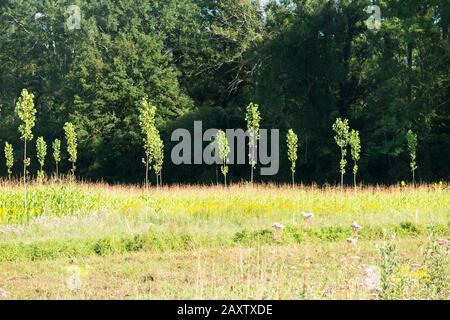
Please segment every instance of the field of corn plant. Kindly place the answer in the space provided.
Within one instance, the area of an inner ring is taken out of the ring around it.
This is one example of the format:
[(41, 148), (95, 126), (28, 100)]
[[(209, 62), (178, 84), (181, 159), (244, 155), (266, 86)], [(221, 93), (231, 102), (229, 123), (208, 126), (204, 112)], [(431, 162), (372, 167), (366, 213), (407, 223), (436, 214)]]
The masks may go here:
[(214, 186), (167, 186), (159, 188), (81, 183), (70, 180), (66, 181), (33, 182), (28, 186), (26, 215), (24, 209), (23, 187), (17, 182), (0, 182), (0, 299), (272, 299), (450, 299), (449, 241), (450, 237), (450, 193), (445, 183), (418, 186), (366, 187), (352, 188), (287, 186), (239, 184), (228, 187)]

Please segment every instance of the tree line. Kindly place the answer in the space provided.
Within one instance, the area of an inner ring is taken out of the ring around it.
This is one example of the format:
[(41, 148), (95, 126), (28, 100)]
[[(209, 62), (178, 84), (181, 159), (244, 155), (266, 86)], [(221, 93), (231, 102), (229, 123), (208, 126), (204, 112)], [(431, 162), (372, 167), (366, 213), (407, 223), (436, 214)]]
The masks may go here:
[[(139, 125), (141, 129), (142, 144), (145, 155), (141, 162), (145, 165), (145, 188), (148, 196), (149, 184), (149, 174), (152, 167), (156, 177), (156, 187), (162, 186), (162, 172), (164, 161), (164, 144), (156, 124), (156, 107), (143, 97), (139, 111)], [(15, 111), (18, 117), (22, 122), (17, 129), (24, 144), (23, 175), (25, 210), (27, 209), (27, 180), (29, 173), (27, 169), (31, 165), (31, 160), (27, 155), (27, 143), (32, 141), (37, 111), (34, 102), (34, 95), (24, 88), (17, 102)], [(347, 148), (350, 147), (353, 161), (353, 176), (355, 190), (358, 184), (356, 179), (361, 152), (361, 142), (358, 130), (350, 129), (348, 119), (337, 118), (331, 129), (336, 133), (334, 138), (341, 151), (340, 169), (341, 177), (341, 190), (344, 186), (344, 176), (347, 164)], [(251, 170), (251, 183), (254, 183), (254, 170), (258, 163), (257, 155), (258, 142), (260, 135), (261, 117), (258, 104), (250, 103), (247, 107), (245, 117), (247, 123), (248, 143), (248, 160)], [(224, 130), (218, 130), (214, 140), (212, 141), (213, 151), (216, 157), (216, 165), (221, 163), (221, 172), (224, 178), (224, 185), (227, 186), (227, 177), (230, 152), (229, 140)], [(75, 127), (71, 122), (65, 122), (64, 129), (68, 153), (71, 164), (70, 175), (72, 181), (75, 177), (78, 139)], [(295, 175), (298, 156), (299, 136), (290, 128), (286, 137), (287, 155), (291, 165), (292, 186), (295, 186)], [(36, 150), (39, 167), (37, 174), (37, 180), (42, 183), (47, 177), (44, 169), (47, 153), (47, 144), (43, 137), (37, 137), (36, 142)], [(414, 184), (415, 182), (417, 136), (410, 129), (406, 136), (411, 161), (410, 165)], [(11, 179), (15, 160), (13, 147), (9, 142), (5, 142), (4, 150), (6, 167), (9, 181)], [(53, 143), (53, 159), (56, 169), (53, 176), (59, 179), (59, 164), (61, 160), (61, 142), (58, 138)]]
[[(172, 144), (169, 134), (176, 128), (192, 129), (194, 120), (202, 120), (205, 126), (220, 128), (244, 128), (247, 124), (243, 115), (251, 102), (260, 106), (261, 128), (280, 128), (290, 143), (282, 144), (281, 163), (295, 163), (290, 167), (282, 165), (279, 175), (270, 178), (252, 177), (257, 181), (291, 181), (293, 169), (302, 182), (330, 182), (353, 183), (357, 173), (360, 181), (371, 183), (389, 183), (407, 179), (412, 171), (415, 180), (430, 181), (449, 178), (448, 160), (450, 155), (449, 122), (449, 83), (450, 51), (448, 26), (450, 13), (448, 1), (327, 1), (323, 0), (271, 1), (264, 7), (256, 0), (166, 0), (162, 1), (124, 0), (75, 1), (81, 12), (81, 30), (67, 28), (69, 1), (4, 0), (0, 7), (0, 68), (0, 146), (8, 145), (0, 156), (0, 163), (11, 163), (9, 155), (13, 149), (17, 158), (28, 159), (27, 139), (19, 143), (22, 133), (17, 130), (21, 121), (15, 110), (22, 88), (34, 93), (38, 112), (35, 119), (35, 135), (39, 137), (40, 160), (49, 141), (56, 146), (66, 143), (65, 122), (71, 122), (76, 129), (78, 153), (59, 152), (59, 171), (75, 171), (85, 179), (103, 179), (113, 182), (142, 182), (142, 128), (140, 121), (143, 96), (153, 108), (154, 125), (149, 130), (149, 150), (159, 150), (158, 159), (150, 158), (144, 149), (144, 166), (158, 170), (158, 182), (164, 171), (164, 182), (216, 182), (215, 168), (206, 166), (175, 166), (167, 160)], [(370, 4), (378, 4), (382, 13), (381, 28), (369, 30), (365, 22), (369, 16), (364, 9)], [(249, 178), (248, 168), (240, 166), (221, 167), (230, 182)], [(345, 129), (345, 118), (353, 125), (348, 133), (343, 132), (337, 149), (332, 128), (337, 118), (343, 119), (334, 129)], [(24, 169), (50, 173), (50, 161), (42, 164), (38, 157)], [(353, 161), (353, 177), (344, 178), (342, 167), (348, 151)], [(0, 175), (8, 175), (9, 166), (1, 165)]]

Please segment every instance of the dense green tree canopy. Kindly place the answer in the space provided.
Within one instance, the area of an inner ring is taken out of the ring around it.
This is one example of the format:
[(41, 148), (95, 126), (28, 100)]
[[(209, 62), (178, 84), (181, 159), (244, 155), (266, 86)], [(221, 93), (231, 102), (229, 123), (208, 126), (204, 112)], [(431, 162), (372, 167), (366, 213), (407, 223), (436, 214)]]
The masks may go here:
[[(445, 0), (380, 1), (344, 0), (337, 1), (315, 0), (254, 1), (248, 0), (73, 0), (3, 0), (0, 4), (0, 144), (13, 143), (18, 158), (22, 149), (17, 128), (20, 122), (13, 110), (24, 87), (34, 94), (38, 111), (35, 134), (49, 141), (64, 138), (63, 125), (70, 120), (76, 126), (79, 141), (77, 176), (87, 179), (132, 182), (143, 181), (141, 140), (139, 124), (139, 105), (145, 96), (157, 109), (156, 123), (166, 146), (166, 159), (170, 159), (170, 134), (175, 127), (192, 129), (194, 120), (203, 120), (204, 128), (245, 128), (245, 108), (252, 101), (260, 106), (263, 128), (280, 128), (284, 137), (290, 127), (299, 134), (299, 181), (338, 182), (340, 153), (334, 142), (331, 126), (338, 117), (348, 118), (352, 127), (360, 132), (362, 149), (358, 176), (365, 182), (392, 182), (409, 179), (409, 157), (406, 138), (409, 129), (418, 135), (417, 162), (417, 180), (428, 181), (449, 178), (450, 139), (449, 135), (450, 105), (450, 46), (449, 37), (450, 3)], [(214, 166), (175, 166), (165, 160), (165, 182), (210, 182), (216, 180)], [(273, 177), (255, 177), (261, 181), (290, 181), (290, 167), (285, 144), (281, 138), (280, 173)], [(381, 29), (369, 29), (365, 22), (370, 14), (364, 10), (372, 3), (382, 8)], [(81, 13), (80, 29), (68, 26), (68, 5), (78, 5)], [(249, 178), (248, 166), (231, 166), (229, 181)], [(68, 155), (63, 155), (61, 172), (69, 170)], [(6, 175), (5, 165), (0, 165), (0, 175)], [(35, 171), (39, 164), (35, 160), (30, 171)], [(6, 160), (0, 154), (0, 164)]]

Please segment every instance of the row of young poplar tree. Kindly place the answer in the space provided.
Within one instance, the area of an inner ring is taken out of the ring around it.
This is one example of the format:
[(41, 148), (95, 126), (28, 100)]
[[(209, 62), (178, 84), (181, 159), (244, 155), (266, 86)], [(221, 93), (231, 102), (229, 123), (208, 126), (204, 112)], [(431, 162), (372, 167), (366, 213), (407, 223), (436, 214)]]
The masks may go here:
[[(357, 185), (357, 175), (359, 168), (358, 163), (361, 156), (361, 143), (359, 131), (350, 128), (348, 119), (337, 118), (332, 127), (335, 134), (335, 141), (341, 151), (340, 170), (341, 177), (340, 184), (342, 189), (344, 182), (344, 176), (346, 172), (348, 147), (350, 147), (350, 151), (353, 162), (353, 178), (355, 189)], [(253, 171), (257, 165), (256, 156), (257, 141), (259, 140), (259, 131), (261, 119), (258, 104), (250, 103), (247, 108), (246, 113), (246, 119), (249, 136), (249, 161), (251, 168), (251, 181), (253, 184)], [(289, 129), (286, 138), (288, 158), (291, 164), (290, 168), (291, 172), (292, 185), (295, 185), (296, 164), (298, 159), (298, 152), (299, 138), (293, 129)], [(230, 150), (225, 132), (219, 129), (215, 141), (218, 145), (219, 155), (222, 164), (221, 171), (224, 177), (224, 182), (226, 186), (226, 178), (228, 171), (228, 166), (227, 164)], [(406, 136), (410, 159), (410, 164), (413, 181), (415, 185), (415, 171), (417, 167), (416, 161), (417, 135), (409, 129)]]
[[(156, 107), (144, 98), (142, 101), (139, 116), (141, 132), (143, 136), (144, 149), (146, 157), (141, 160), (146, 167), (145, 182), (146, 189), (149, 184), (149, 173), (152, 167), (155, 172), (157, 186), (162, 185), (162, 169), (164, 161), (164, 144), (155, 123), (156, 115)], [(361, 157), (361, 143), (359, 131), (350, 128), (348, 119), (337, 118), (332, 127), (335, 134), (335, 141), (341, 151), (340, 169), (341, 179), (341, 189), (344, 184), (344, 176), (346, 172), (348, 147), (353, 161), (353, 176), (354, 186), (357, 187), (357, 175), (359, 168), (358, 163)], [(258, 105), (254, 103), (250, 103), (247, 107), (245, 117), (249, 139), (248, 145), (249, 149), (249, 162), (251, 170), (251, 182), (253, 185), (254, 177), (254, 173), (257, 163), (257, 158), (256, 154), (258, 143), (261, 120), (262, 120)], [(218, 130), (213, 143), (220, 159), (221, 167), (221, 172), (224, 177), (224, 184), (227, 185), (227, 175), (229, 171), (228, 164), (229, 160), (230, 148), (226, 134), (223, 130)], [(290, 167), (292, 178), (292, 185), (295, 185), (295, 177), (298, 154), (299, 138), (293, 129), (289, 129), (286, 138), (288, 158), (290, 162)], [(416, 161), (417, 135), (409, 130), (406, 136), (410, 159), (410, 164), (413, 180), (415, 184), (415, 171), (417, 167)]]
[[(23, 176), (25, 185), (29, 174), (28, 168), (31, 164), (31, 160), (27, 149), (29, 143), (34, 139), (33, 129), (35, 125), (37, 111), (34, 102), (34, 94), (23, 88), (21, 95), (18, 100), (16, 106), (15, 111), (22, 123), (18, 127), (20, 138), (23, 142), (24, 146), (23, 165)], [(66, 122), (64, 126), (65, 137), (67, 146), (67, 150), (71, 164), (70, 175), (74, 177), (76, 168), (77, 154), (77, 136), (74, 125), (70, 122)], [(45, 179), (46, 175), (44, 169), (45, 161), (47, 156), (48, 148), (47, 143), (41, 135), (36, 140), (36, 153), (39, 166), (37, 173), (37, 178), (41, 181)], [(14, 152), (12, 144), (5, 142), (4, 150), (5, 154), (7, 172), (9, 181), (12, 178), (14, 162)], [(54, 165), (56, 169), (55, 174), (59, 178), (59, 165), (62, 159), (61, 152), (61, 139), (55, 139), (52, 144)]]
[[(164, 160), (164, 144), (155, 122), (156, 116), (156, 107), (144, 97), (139, 110), (139, 123), (141, 130), (145, 155), (142, 161), (145, 166), (145, 187), (148, 188), (149, 182), (149, 174), (152, 168), (156, 174), (156, 186), (162, 185), (162, 171)], [(346, 172), (348, 147), (353, 161), (353, 178), (355, 188), (357, 184), (358, 163), (361, 156), (361, 143), (359, 131), (350, 128), (348, 119), (337, 118), (332, 128), (335, 133), (335, 141), (341, 152), (340, 166), (341, 182), (341, 188), (344, 183), (344, 176)], [(37, 112), (34, 102), (34, 95), (24, 88), (16, 105), (16, 113), (22, 122), (18, 129), (24, 144), (23, 173), (23, 180), (26, 187), (28, 171), (31, 161), (27, 153), (27, 146), (33, 139), (33, 131)], [(247, 106), (245, 119), (249, 136), (249, 162), (251, 169), (251, 182), (253, 183), (253, 172), (257, 164), (256, 150), (258, 145), (261, 117), (258, 104), (251, 103)], [(227, 137), (223, 130), (219, 129), (213, 142), (218, 152), (218, 157), (221, 161), (221, 171), (224, 177), (224, 184), (227, 184), (228, 165), (230, 149)], [(75, 175), (77, 156), (77, 136), (74, 125), (66, 121), (64, 128), (68, 154), (71, 164), (70, 175), (73, 179)], [(286, 138), (288, 157), (291, 164), (292, 184), (295, 184), (296, 165), (298, 157), (299, 138), (293, 130), (289, 129)], [(43, 181), (46, 176), (44, 169), (45, 161), (47, 154), (47, 144), (43, 137), (38, 137), (36, 141), (36, 150), (39, 167), (37, 177), (39, 181)], [(406, 136), (410, 158), (410, 165), (414, 184), (415, 182), (417, 135), (409, 130)], [(14, 150), (10, 143), (6, 142), (4, 147), (7, 171), (9, 180), (11, 179), (14, 162)], [(55, 139), (52, 144), (56, 176), (60, 177), (58, 168), (61, 161), (61, 143), (60, 139)]]

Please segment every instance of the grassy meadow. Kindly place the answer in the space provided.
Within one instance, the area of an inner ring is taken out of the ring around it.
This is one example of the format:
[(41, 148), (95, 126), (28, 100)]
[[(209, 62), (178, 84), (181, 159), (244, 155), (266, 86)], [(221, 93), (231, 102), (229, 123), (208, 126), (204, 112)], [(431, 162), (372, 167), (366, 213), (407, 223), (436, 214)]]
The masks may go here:
[[(28, 191), (28, 216), (23, 213), (23, 188), (17, 183), (1, 182), (0, 187), (0, 296), (10, 299), (450, 299), (449, 247), (447, 241), (450, 237), (450, 193), (446, 184), (407, 186), (346, 188), (343, 192), (334, 187), (296, 187), (269, 185), (235, 185), (228, 188), (217, 186), (174, 186), (150, 189), (148, 193), (138, 186), (50, 182), (32, 185)], [(311, 212), (315, 215), (308, 220), (302, 217), (302, 212)], [(357, 222), (361, 229), (351, 227), (352, 222)]]

